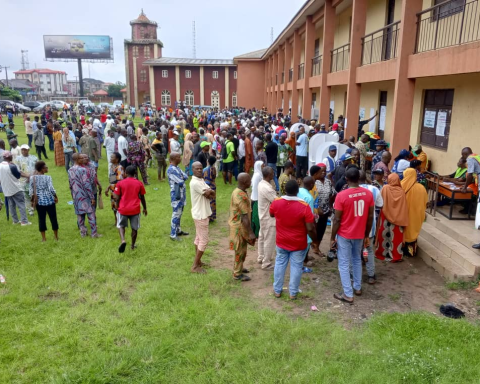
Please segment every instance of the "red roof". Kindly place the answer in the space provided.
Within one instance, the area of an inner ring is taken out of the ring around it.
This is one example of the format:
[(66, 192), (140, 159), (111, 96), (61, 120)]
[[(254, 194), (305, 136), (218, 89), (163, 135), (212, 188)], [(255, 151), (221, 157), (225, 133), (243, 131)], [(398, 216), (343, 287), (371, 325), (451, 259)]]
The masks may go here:
[(62, 71), (53, 70), (47, 69), (31, 69), (27, 70), (22, 70), (14, 72), (14, 74), (31, 74), (35, 72), (41, 74), (66, 74), (66, 72)]
[(109, 93), (104, 90), (99, 90), (95, 92), (94, 91), (93, 95), (98, 96), (107, 96), (108, 94)]
[(120, 90), (120, 92), (125, 93), (126, 93), (127, 89), (125, 88), (124, 88)]

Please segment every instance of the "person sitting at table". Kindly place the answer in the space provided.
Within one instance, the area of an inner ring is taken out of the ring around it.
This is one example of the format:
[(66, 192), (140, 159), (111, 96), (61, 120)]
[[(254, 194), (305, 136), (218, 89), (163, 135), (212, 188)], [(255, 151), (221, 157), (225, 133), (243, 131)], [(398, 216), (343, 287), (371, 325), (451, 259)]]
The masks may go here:
[(427, 169), (428, 165), (428, 158), (426, 153), (424, 152), (421, 144), (417, 144), (413, 149), (413, 153), (417, 160), (421, 162), (420, 172), (424, 173)]
[(422, 162), (419, 160), (412, 160), (410, 163), (410, 167), (408, 168), (412, 168), (416, 170), (417, 177), (417, 181), (420, 185), (421, 183), (426, 189), (427, 183), (425, 175), (421, 172), (422, 165)]
[(458, 160), (457, 166), (457, 170), (451, 174), (443, 176), (440, 176), (443, 182), (448, 182), (463, 186), (465, 183), (467, 171), (467, 160), (462, 157)]

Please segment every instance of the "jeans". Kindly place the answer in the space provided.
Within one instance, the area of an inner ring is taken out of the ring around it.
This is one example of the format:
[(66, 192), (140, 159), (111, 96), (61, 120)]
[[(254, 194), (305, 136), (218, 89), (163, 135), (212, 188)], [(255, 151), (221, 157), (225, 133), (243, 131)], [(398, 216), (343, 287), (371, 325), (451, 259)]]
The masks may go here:
[(368, 252), (368, 260), (366, 263), (366, 267), (367, 273), (369, 277), (374, 277), (375, 275), (375, 260), (374, 251), (373, 247), (374, 247), (375, 238), (371, 236), (370, 241), (370, 246), (367, 248)]
[(296, 159), (296, 177), (298, 178), (302, 178), (302, 179), (307, 175), (308, 169), (308, 157), (306, 156), (298, 156), (297, 154)]
[(273, 283), (274, 292), (278, 294), (282, 292), (285, 274), (288, 263), (290, 260), (290, 275), (289, 290), (290, 296), (295, 296), (298, 294), (300, 282), (302, 274), (303, 263), (308, 247), (305, 250), (289, 251), (276, 246), (276, 256), (274, 272), (274, 285)]
[(46, 134), (47, 138), (48, 136), (49, 142), (49, 150), (52, 151), (54, 150), (54, 144), (53, 135), (51, 134)]
[[(349, 298), (353, 298), (353, 290), (361, 290), (362, 269), (361, 256), (364, 239), (347, 239), (337, 235), (337, 243), (338, 249), (337, 253), (338, 263), (338, 267), (343, 288), (344, 295)], [(352, 266), (353, 278), (353, 289), (350, 278), (350, 265)]]
[(33, 134), (27, 134), (28, 140), (28, 145), (31, 149), (31, 146), (33, 138)]
[(233, 160), (233, 172), (232, 172), (234, 177), (236, 181), (239, 173), (238, 168), (238, 160)]
[(279, 191), (279, 185), (277, 176), (277, 172), (276, 163), (267, 163), (267, 165), (273, 169), (274, 175), (274, 182), (276, 187), (276, 191)]
[(69, 152), (64, 152), (65, 162), (65, 167), (67, 172), (74, 163), (73, 160), (73, 151)]
[(19, 221), (17, 214), (17, 207), (19, 211), (21, 219), (21, 223), (28, 223), (27, 215), (26, 211), (24, 191), (19, 191), (13, 195), (8, 197), (9, 209), (12, 219), (13, 223), (18, 223)]
[(243, 173), (244, 171), (245, 157), (242, 157), (239, 161), (238, 171), (239, 173)]

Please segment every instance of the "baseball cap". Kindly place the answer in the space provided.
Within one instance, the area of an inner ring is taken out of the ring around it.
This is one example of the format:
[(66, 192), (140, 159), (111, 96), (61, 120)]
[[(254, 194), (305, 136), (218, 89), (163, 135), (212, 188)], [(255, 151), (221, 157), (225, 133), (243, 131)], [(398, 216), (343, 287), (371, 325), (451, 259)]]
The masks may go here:
[(173, 133), (175, 135), (179, 135), (178, 131), (174, 130)]
[(344, 161), (352, 159), (352, 156), (350, 154), (346, 153), (347, 154), (342, 155), (340, 159), (342, 161)]
[(336, 152), (337, 148), (335, 145), (330, 145), (329, 150), (330, 151), (331, 151), (335, 150)]
[(29, 150), (31, 148), (26, 144), (22, 144), (24, 145), (21, 145), (20, 149), (25, 149)]
[(373, 174), (383, 175), (384, 174), (384, 170), (380, 168), (377, 169), (372, 171)]
[(383, 140), (378, 140), (375, 145), (378, 146), (385, 146), (388, 144)]
[(203, 148), (207, 146), (210, 146), (210, 143), (206, 141), (203, 141), (200, 145), (201, 148)]
[(332, 126), (332, 130), (334, 131), (338, 130), (338, 125), (339, 127), (338, 123), (334, 123)]

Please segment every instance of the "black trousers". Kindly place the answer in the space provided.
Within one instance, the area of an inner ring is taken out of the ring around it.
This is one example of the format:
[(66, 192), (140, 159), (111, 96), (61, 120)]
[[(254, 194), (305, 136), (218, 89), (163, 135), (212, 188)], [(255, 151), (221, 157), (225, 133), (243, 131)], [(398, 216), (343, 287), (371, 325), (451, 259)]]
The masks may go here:
[(306, 177), (306, 176), (308, 172), (308, 157), (306, 156), (296, 156), (296, 175), (297, 179)]
[(52, 230), (58, 230), (58, 225), (56, 209), (56, 205), (52, 204), (47, 206), (42, 206), (37, 204), (36, 207), (38, 215), (39, 225), (39, 231), (44, 233), (47, 229), (46, 219), (47, 213), (51, 223)]
[(318, 241), (319, 247), (322, 240), (326, 230), (328, 219), (328, 215), (320, 215), (317, 223), (316, 224), (317, 239)]
[(45, 146), (40, 146), (36, 145), (36, 150), (39, 160), (42, 160), (42, 152), (44, 156), (46, 160), (47, 159), (48, 159), (45, 148)]

